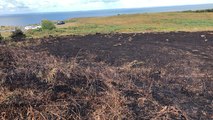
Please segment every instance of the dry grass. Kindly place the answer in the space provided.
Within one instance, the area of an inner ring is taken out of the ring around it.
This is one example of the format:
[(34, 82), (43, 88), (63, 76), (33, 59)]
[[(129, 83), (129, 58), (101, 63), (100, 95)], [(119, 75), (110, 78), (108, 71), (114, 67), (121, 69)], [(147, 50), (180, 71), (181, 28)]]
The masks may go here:
[[(212, 108), (211, 102), (212, 94), (212, 82), (211, 73), (205, 75), (201, 74), (195, 75), (197, 73), (203, 72), (196, 69), (197, 61), (192, 58), (183, 58), (179, 63), (166, 66), (164, 69), (154, 65), (146, 65), (144, 61), (134, 60), (131, 62), (126, 62), (120, 66), (114, 66), (102, 61), (96, 62), (96, 56), (91, 53), (79, 50), (75, 56), (71, 58), (58, 57), (48, 52), (47, 48), (41, 50), (39, 45), (49, 44), (49, 46), (59, 44), (60, 46), (63, 42), (58, 43), (55, 38), (50, 38), (40, 42), (35, 45), (33, 43), (38, 40), (30, 40), (29, 43), (24, 42), (20, 42), (16, 44), (0, 45), (0, 52), (0, 119), (6, 120), (15, 119), (29, 119), (46, 120), (57, 119), (68, 120), (66, 119), (75, 120), (135, 120), (133, 119), (168, 120), (213, 119), (211, 112)], [(182, 65), (186, 67), (189, 66), (182, 60), (191, 59), (192, 66), (189, 68), (191, 73), (181, 73)], [(170, 51), (165, 48), (161, 49), (169, 54), (181, 53), (181, 50)], [(102, 39), (105, 36), (114, 38), (115, 35), (101, 35)], [(85, 57), (82, 62), (78, 60), (81, 55)], [(76, 37), (68, 37), (70, 41)], [(58, 52), (59, 47), (54, 47)], [(91, 38), (96, 36), (86, 36)], [(113, 48), (120, 46), (112, 46)], [(118, 35), (125, 36), (119, 33)], [(176, 70), (176, 73), (171, 72)], [(179, 75), (183, 75), (181, 78)]]
[[(150, 100), (151, 88), (153, 84), (151, 81), (145, 81), (148, 83), (147, 90), (146, 89), (139, 91), (135, 86), (128, 78), (128, 74), (132, 76), (139, 77), (137, 74), (145, 71), (142, 69), (131, 69), (125, 66), (118, 69), (115, 67), (111, 67), (105, 64), (100, 63), (96, 63), (95, 67), (91, 66), (84, 67), (78, 64), (71, 67), (67, 67), (73, 62), (63, 62), (63, 63), (55, 58), (49, 57), (44, 54), (41, 56), (46, 56), (45, 59), (39, 60), (40, 54), (39, 56), (33, 53), (24, 53), (23, 51), (19, 51), (20, 54), (27, 55), (27, 59), (20, 58), (21, 55), (14, 55), (19, 56), (16, 61), (16, 66), (12, 70), (5, 72), (6, 76), (2, 76), (1, 79), (6, 79), (1, 84), (1, 110), (0, 108), (1, 115), (1, 119), (39, 119), (43, 120), (48, 119), (82, 119), (109, 120), (132, 119), (137, 118), (139, 114), (135, 114), (135, 109), (132, 105), (136, 103), (141, 106), (148, 107), (146, 104), (150, 104)], [(152, 111), (146, 111), (147, 116), (144, 117), (156, 119), (160, 118), (165, 114), (174, 114), (169, 108), (165, 110), (157, 103), (151, 103), (159, 109)], [(2, 70), (9, 70), (4, 68), (13, 66), (5, 66), (5, 63)], [(131, 96), (131, 91), (136, 91), (135, 95)], [(13, 49), (6, 48), (8, 52)], [(5, 48), (0, 50), (5, 53)], [(8, 60), (3, 62), (11, 62), (9, 58)], [(142, 95), (146, 93), (148, 95)], [(15, 56), (10, 53), (13, 57)], [(5, 59), (7, 56), (4, 56)]]

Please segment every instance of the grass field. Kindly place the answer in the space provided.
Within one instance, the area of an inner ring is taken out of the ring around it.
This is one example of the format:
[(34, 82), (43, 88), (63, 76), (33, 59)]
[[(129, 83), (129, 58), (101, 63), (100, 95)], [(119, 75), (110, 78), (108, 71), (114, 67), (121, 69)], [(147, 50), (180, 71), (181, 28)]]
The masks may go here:
[[(57, 26), (57, 28), (53, 30), (49, 31), (44, 31), (39, 30), (27, 31), (26, 34), (29, 37), (34, 37), (34, 38), (47, 36), (51, 35), (56, 36), (68, 35), (72, 34), (77, 35), (82, 35), (89, 34), (102, 33), (119, 32), (123, 33), (142, 32), (157, 32), (180, 31), (212, 31), (213, 29), (213, 13), (211, 12), (203, 12), (199, 13), (191, 12), (172, 12), (168, 13), (155, 13), (124, 15), (120, 15), (107, 17), (103, 17), (81, 18), (76, 18), (68, 20), (67, 20), (65, 25), (64, 25)], [(3, 36), (7, 37), (9, 34), (4, 32)]]
[(143, 14), (125, 15), (97, 18), (85, 18), (70, 20), (71, 24), (73, 20), (74, 25), (72, 26), (80, 26), (79, 30), (80, 29), (85, 28), (91, 28), (87, 29), (92, 32), (93, 31), (89, 30), (92, 28), (96, 28), (95, 30), (103, 32), (133, 32), (138, 32), (165, 31), (187, 31), (208, 30), (212, 30), (213, 28), (213, 14), (211, 13), (202, 13), (198, 14), (194, 13), (159, 13), (155, 14)]
[[(107, 17), (102, 17), (82, 18), (78, 18), (67, 20), (65, 25), (59, 26), (58, 25), (56, 30), (50, 31), (42, 31), (42, 36), (45, 36), (50, 34), (53, 35), (62, 35), (77, 34), (79, 35), (99, 33), (121, 32), (129, 33), (130, 32), (158, 32), (179, 31), (209, 31), (213, 30), (213, 13), (206, 13), (180, 12), (175, 12), (173, 13), (162, 13), (144, 14), (122, 15), (113, 16)], [(37, 36), (41, 36), (41, 32), (36, 32), (32, 31), (27, 33), (30, 35)]]

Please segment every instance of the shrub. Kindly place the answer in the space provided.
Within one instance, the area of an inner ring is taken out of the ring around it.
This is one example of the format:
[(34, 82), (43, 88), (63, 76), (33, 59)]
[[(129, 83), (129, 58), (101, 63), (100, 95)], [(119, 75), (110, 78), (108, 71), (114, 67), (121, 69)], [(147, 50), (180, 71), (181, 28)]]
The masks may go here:
[(3, 40), (3, 38), (1, 34), (0, 35), (0, 44)]
[(18, 29), (16, 29), (16, 30), (12, 32), (11, 36), (10, 36), (13, 40), (17, 41), (21, 40), (19, 41), (24, 40), (22, 39), (26, 37), (22, 30)]
[(42, 23), (42, 29), (47, 30), (51, 30), (56, 28), (53, 22), (52, 22), (48, 20), (43, 20)]

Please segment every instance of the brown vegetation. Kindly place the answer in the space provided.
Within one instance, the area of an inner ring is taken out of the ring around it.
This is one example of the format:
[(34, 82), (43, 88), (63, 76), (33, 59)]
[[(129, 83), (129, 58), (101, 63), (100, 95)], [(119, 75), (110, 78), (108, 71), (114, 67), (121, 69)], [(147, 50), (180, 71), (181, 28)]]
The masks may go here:
[(213, 32), (198, 32), (190, 33), (180, 32), (178, 33), (165, 33), (111, 34), (102, 34), (82, 36), (67, 36), (55, 38), (54, 37), (48, 38), (24, 41), (8, 45), (0, 45), (0, 119), (36, 119), (44, 120), (65, 119), (76, 120), (80, 119), (103, 120), (117, 120), (121, 119), (128, 120), (141, 119), (148, 120), (150, 119), (155, 120), (164, 119), (179, 120), (202, 119), (208, 120), (213, 119), (213, 107), (212, 103), (213, 95)]

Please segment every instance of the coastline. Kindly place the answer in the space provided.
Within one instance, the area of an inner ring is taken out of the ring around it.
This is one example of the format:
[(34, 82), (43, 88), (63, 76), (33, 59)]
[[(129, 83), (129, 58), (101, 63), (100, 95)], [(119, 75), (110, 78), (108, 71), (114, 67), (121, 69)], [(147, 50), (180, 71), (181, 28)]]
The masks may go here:
[(180, 11), (195, 10), (208, 9), (213, 8), (213, 4), (203, 4), (199, 5), (187, 5), (181, 6), (183, 5), (177, 6), (173, 6), (157, 7), (137, 8), (131, 8), (117, 9), (99, 10), (83, 11), (63, 12), (57, 12), (37, 13), (31, 13), (11, 15), (6, 15), (0, 16), (0, 25), (7, 25), (24, 26), (32, 24), (36, 24), (40, 23), (40, 21), (44, 19), (53, 20), (65, 20), (73, 18), (92, 17), (103, 17), (120, 15), (127, 14), (136, 14), (141, 13), (139, 14), (148, 13), (152, 13), (169, 12), (173, 12), (177, 11), (182, 12)]

